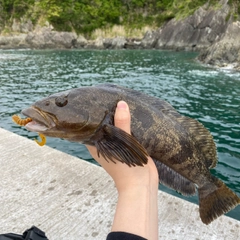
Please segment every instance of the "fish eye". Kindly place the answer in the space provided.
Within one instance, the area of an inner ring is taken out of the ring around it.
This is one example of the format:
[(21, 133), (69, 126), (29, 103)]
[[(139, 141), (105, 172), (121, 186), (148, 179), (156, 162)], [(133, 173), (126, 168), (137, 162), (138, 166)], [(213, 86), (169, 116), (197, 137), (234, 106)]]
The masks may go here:
[(67, 105), (68, 101), (67, 96), (60, 96), (55, 99), (55, 104), (59, 107), (63, 107)]

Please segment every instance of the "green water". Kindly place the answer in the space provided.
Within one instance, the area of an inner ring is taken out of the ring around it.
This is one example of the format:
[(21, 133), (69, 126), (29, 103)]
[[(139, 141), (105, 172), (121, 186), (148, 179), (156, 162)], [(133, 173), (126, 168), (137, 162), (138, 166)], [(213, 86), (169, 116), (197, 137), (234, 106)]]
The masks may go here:
[[(33, 51), (19, 50), (17, 51), (0, 51), (0, 95), (1, 117), (0, 126), (17, 134), (31, 138), (38, 136), (12, 123), (11, 118), (12, 114), (19, 114), (22, 109), (29, 106), (33, 102), (49, 94), (72, 88), (107, 82), (114, 83), (139, 90), (166, 100), (172, 104), (180, 113), (199, 120), (211, 131), (217, 144), (219, 160), (217, 167), (211, 172), (225, 183), (240, 196), (240, 74), (227, 70), (217, 70), (202, 66), (193, 60), (197, 55), (194, 53), (181, 53), (152, 50), (89, 51)], [(48, 138), (47, 144), (52, 147), (84, 159), (88, 161), (93, 161), (84, 146), (59, 139)], [(227, 215), (240, 220), (240, 206), (232, 211)], [(180, 195), (173, 191), (161, 186), (163, 190), (180, 197)], [(190, 202), (197, 203), (197, 196), (186, 198)]]

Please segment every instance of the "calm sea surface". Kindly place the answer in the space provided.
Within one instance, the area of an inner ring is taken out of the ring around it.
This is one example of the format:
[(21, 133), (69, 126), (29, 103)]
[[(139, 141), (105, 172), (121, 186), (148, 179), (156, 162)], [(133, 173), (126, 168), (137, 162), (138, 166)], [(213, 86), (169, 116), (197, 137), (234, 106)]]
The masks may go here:
[[(202, 66), (194, 61), (195, 53), (156, 51), (158, 50), (146, 50), (90, 51), (36, 51), (28, 50), (0, 51), (0, 127), (1, 127), (31, 139), (37, 137), (37, 133), (32, 133), (14, 124), (11, 119), (12, 114), (19, 114), (22, 109), (27, 107), (33, 102), (49, 94), (73, 88), (107, 82), (118, 84), (139, 90), (151, 95), (167, 100), (181, 113), (196, 119), (203, 123), (211, 132), (217, 144), (219, 160), (217, 167), (210, 171), (225, 183), (240, 196), (240, 73), (233, 72), (228, 70), (217, 70)], [(60, 139), (48, 138), (47, 145), (83, 159), (93, 162), (85, 147), (76, 143), (71, 143)], [(227, 215), (240, 220), (240, 205)], [(177, 196), (183, 197), (173, 191), (161, 186), (163, 190)], [(197, 203), (197, 197), (186, 198), (189, 201)]]

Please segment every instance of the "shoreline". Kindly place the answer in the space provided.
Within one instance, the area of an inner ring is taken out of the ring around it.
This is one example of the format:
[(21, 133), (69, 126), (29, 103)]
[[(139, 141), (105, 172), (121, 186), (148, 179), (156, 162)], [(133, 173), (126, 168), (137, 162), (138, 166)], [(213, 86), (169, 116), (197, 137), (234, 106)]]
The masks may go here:
[(28, 23), (22, 27), (20, 23), (15, 23), (14, 29), (25, 29), (25, 32), (13, 32), (8, 35), (0, 35), (0, 49), (152, 49), (163, 50), (180, 51), (199, 52), (197, 59), (200, 63), (219, 68), (232, 68), (233, 70), (240, 71), (240, 41), (235, 41), (240, 38), (240, 21), (233, 21), (233, 16), (226, 20), (228, 16), (231, 16), (231, 11), (227, 0), (222, 0), (218, 9), (209, 8), (207, 4), (199, 8), (190, 16), (184, 19), (178, 20), (174, 18), (164, 23), (164, 25), (155, 30), (148, 28), (143, 37), (127, 37), (115, 35), (113, 38), (107, 38), (100, 34), (93, 40), (87, 40), (83, 35), (78, 35), (74, 32), (61, 32), (55, 31), (53, 27), (47, 22), (44, 27), (38, 25), (33, 28), (32, 24)]
[[(50, 41), (44, 42), (46, 41), (39, 40), (39, 42), (27, 42), (28, 34), (20, 34), (5, 36), (0, 35), (0, 51), (17, 50), (17, 51), (46, 50), (46, 51), (51, 50), (103, 50), (152, 50), (161, 51), (184, 52), (194, 52), (199, 55), (195, 58), (195, 61), (204, 66), (209, 67), (215, 69), (233, 71), (240, 72), (240, 67), (238, 63), (227, 62), (219, 63), (212, 64), (203, 60), (199, 59), (204, 52), (208, 51), (209, 47), (198, 49), (195, 47), (177, 47), (157, 48), (147, 41), (145, 37), (149, 34), (148, 31), (143, 39), (135, 38), (118, 37), (112, 38), (104, 38), (100, 37), (95, 40), (87, 40), (82, 36), (77, 37), (76, 33), (66, 32), (61, 32), (51, 31), (52, 36), (60, 36), (57, 42), (53, 39)], [(65, 40), (63, 36), (68, 36)], [(37, 32), (36, 37), (40, 34)], [(44, 29), (43, 32), (48, 30)]]

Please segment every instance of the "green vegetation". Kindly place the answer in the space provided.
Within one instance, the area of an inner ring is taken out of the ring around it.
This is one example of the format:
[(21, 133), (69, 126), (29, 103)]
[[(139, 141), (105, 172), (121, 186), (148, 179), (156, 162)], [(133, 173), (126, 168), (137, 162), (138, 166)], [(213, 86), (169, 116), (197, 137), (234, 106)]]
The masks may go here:
[(198, 8), (202, 6), (208, 2), (210, 6), (212, 6), (216, 5), (219, 1), (215, 0), (211, 0), (207, 1), (203, 0), (199, 0), (195, 1), (191, 0), (174, 0), (171, 8), (174, 14), (174, 15), (177, 19), (181, 19), (186, 17), (194, 13)]
[(229, 15), (232, 15), (235, 21), (236, 20), (240, 20), (240, 0), (229, 0), (228, 3), (230, 4), (231, 8), (231, 14)]
[[(211, 5), (215, 5), (220, 1), (214, 0), (60, 0), (62, 1), (52, 0), (0, 0), (0, 15), (1, 25), (6, 28), (12, 24), (13, 19), (19, 20), (23, 18), (27, 19), (31, 19), (34, 24), (40, 24), (47, 21), (54, 26), (55, 30), (70, 31), (74, 30), (78, 33), (83, 33), (88, 36), (97, 29), (108, 29), (114, 26), (119, 25), (123, 26), (127, 29), (140, 29), (146, 26), (158, 27), (166, 21), (175, 17), (179, 19), (184, 18), (190, 15), (198, 8), (208, 2)], [(229, 2), (232, 7), (232, 16), (238, 17), (240, 13), (240, 0), (229, 0)]]

